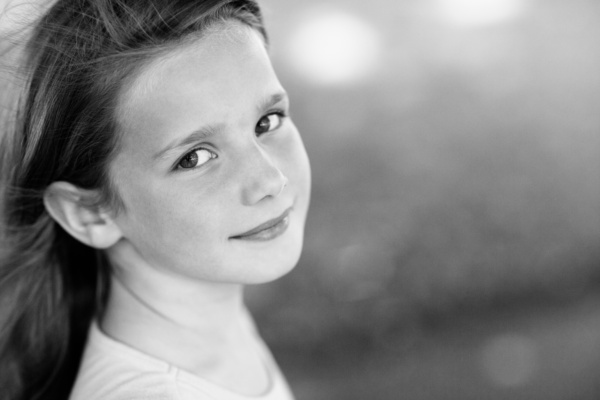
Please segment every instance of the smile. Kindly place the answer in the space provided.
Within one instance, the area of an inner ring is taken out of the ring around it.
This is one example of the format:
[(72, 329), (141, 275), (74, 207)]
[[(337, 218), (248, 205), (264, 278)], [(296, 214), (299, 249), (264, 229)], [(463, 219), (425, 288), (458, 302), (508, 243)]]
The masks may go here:
[(289, 207), (283, 214), (276, 218), (270, 220), (258, 226), (253, 229), (239, 235), (233, 236), (230, 238), (233, 239), (255, 241), (266, 241), (271, 240), (283, 234), (287, 229), (289, 225), (289, 214), (293, 207)]

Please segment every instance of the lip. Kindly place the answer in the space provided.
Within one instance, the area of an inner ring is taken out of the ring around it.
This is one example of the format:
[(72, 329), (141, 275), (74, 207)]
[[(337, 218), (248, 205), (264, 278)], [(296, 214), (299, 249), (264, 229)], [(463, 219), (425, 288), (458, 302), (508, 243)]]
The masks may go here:
[(285, 232), (289, 224), (289, 215), (293, 207), (289, 207), (279, 216), (267, 221), (248, 231), (241, 234), (230, 237), (230, 239), (261, 241), (271, 240), (279, 236)]

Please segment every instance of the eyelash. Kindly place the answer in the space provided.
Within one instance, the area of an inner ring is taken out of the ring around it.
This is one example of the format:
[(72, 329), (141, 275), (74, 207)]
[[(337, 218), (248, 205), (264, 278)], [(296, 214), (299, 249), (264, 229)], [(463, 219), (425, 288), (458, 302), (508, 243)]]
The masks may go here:
[(257, 136), (259, 137), (263, 135), (278, 129), (280, 128), (284, 121), (284, 120), (288, 115), (285, 110), (280, 109), (279, 110), (275, 110), (268, 113), (262, 116), (257, 123), (255, 128), (255, 132), (258, 127), (260, 123), (264, 118), (275, 115), (279, 117), (280, 119), (279, 124), (275, 127), (274, 128), (264, 132), (258, 133), (257, 131)]
[[(207, 161), (197, 166), (186, 168), (180, 166), (183, 161), (189, 156), (198, 151), (203, 150), (208, 152), (212, 155), (209, 160), (212, 159), (218, 158), (218, 155), (211, 150), (204, 147), (197, 147), (188, 152), (181, 158), (177, 162), (174, 168), (176, 171), (185, 170), (192, 170), (200, 167), (209, 161)], [(283, 121), (289, 114), (285, 111), (280, 109), (272, 111), (262, 116), (257, 123), (255, 127), (255, 131), (256, 131), (261, 121), (265, 118), (273, 115), (277, 115), (280, 119), (279, 124), (274, 128), (264, 132), (260, 133), (256, 132), (257, 137), (260, 137), (273, 131), (279, 129), (282, 125), (284, 121)]]
[[(218, 155), (211, 150), (205, 147), (197, 147), (188, 152), (180, 159), (177, 162), (174, 169), (178, 171), (183, 170), (192, 170), (200, 167), (212, 159), (218, 158)], [(181, 163), (188, 157), (197, 152), (202, 150), (206, 151), (210, 153), (210, 158), (202, 164), (187, 168), (181, 167)]]

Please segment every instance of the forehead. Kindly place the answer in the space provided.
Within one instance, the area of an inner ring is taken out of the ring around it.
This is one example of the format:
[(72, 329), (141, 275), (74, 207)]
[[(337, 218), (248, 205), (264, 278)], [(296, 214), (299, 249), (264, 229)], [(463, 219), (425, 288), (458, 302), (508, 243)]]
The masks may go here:
[(188, 101), (193, 99), (195, 109), (208, 113), (208, 109), (227, 103), (228, 97), (235, 95), (237, 90), (263, 87), (267, 89), (277, 82), (266, 51), (264, 40), (260, 34), (253, 29), (236, 21), (229, 21), (216, 24), (198, 37), (191, 38), (173, 48), (155, 56), (141, 68), (122, 90), (118, 98), (117, 120), (123, 131), (135, 130), (137, 124), (149, 117), (169, 116), (165, 111), (183, 106), (191, 106)]

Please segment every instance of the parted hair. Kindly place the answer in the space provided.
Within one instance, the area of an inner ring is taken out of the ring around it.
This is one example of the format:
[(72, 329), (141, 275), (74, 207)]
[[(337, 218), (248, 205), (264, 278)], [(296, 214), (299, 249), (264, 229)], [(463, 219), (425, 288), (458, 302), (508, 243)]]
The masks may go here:
[(209, 27), (227, 20), (236, 20), (257, 30), (267, 40), (259, 5), (252, 0), (57, 0), (36, 22), (28, 37), (19, 71), (20, 89), (14, 96), (14, 107), (0, 136), (0, 400), (67, 399), (76, 377), (91, 322), (102, 313), (109, 289), (110, 264), (102, 251), (86, 246), (70, 236), (50, 217), (44, 206), (44, 192), (52, 182), (65, 181), (96, 194), (89, 201), (89, 207), (103, 207), (126, 212), (108, 174), (108, 166), (118, 150), (121, 132), (116, 119), (119, 93), (145, 63), (196, 35), (200, 37)]

